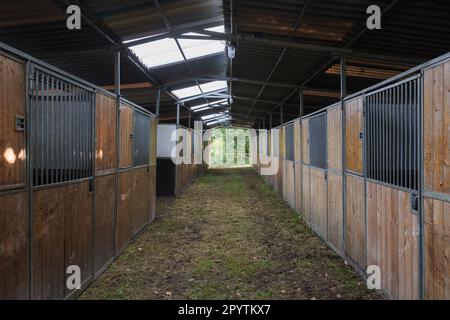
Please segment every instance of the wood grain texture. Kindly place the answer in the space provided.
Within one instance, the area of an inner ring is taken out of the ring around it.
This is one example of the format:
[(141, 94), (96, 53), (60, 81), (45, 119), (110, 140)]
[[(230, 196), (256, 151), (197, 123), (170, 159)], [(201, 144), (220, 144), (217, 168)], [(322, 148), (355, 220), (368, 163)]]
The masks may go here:
[(15, 119), (16, 115), (25, 117), (25, 69), (24, 64), (0, 54), (0, 186), (4, 186), (21, 184), (25, 182), (25, 131), (16, 131), (15, 124)]
[(450, 62), (438, 65), (430, 69), (425, 70), (424, 77), (424, 149), (425, 190), (428, 191), (450, 194)]
[(311, 201), (310, 204), (310, 208), (311, 224), (318, 233), (325, 239), (327, 238), (327, 195), (325, 173), (324, 171), (310, 167), (310, 180), (311, 192), (310, 197)]
[(301, 162), (301, 121), (300, 119), (296, 119), (294, 122), (294, 158), (295, 162)]
[(306, 164), (310, 164), (310, 150), (309, 139), (310, 141), (309, 132), (309, 119), (302, 119), (301, 122), (301, 129), (302, 135), (301, 133), (302, 145), (302, 162)]
[(69, 184), (52, 188), (41, 189), (34, 192), (33, 201), (33, 223), (32, 230), (33, 234), (32, 253), (32, 278), (31, 299), (63, 299), (71, 293), (66, 287), (66, 268), (70, 265), (78, 265), (81, 269), (82, 285), (86, 284), (92, 277), (92, 206), (92, 194), (89, 193), (88, 182)]
[(363, 130), (363, 100), (362, 96), (360, 96), (345, 102), (345, 111), (346, 128), (345, 132), (346, 146), (346, 169), (354, 173), (362, 174), (363, 167), (362, 160), (362, 144), (363, 140), (360, 138), (360, 134)]
[(342, 171), (342, 123), (341, 125), (342, 117), (342, 112), (340, 104), (335, 107), (328, 109), (327, 114), (327, 154), (328, 158), (327, 161), (328, 169), (338, 171)]
[(302, 193), (303, 195), (302, 188), (302, 174), (301, 169), (302, 171), (302, 165), (299, 163), (295, 163), (295, 210), (299, 213), (301, 213), (302, 209)]
[(131, 238), (131, 221), (132, 192), (133, 172), (131, 171), (119, 172), (119, 184), (117, 204), (116, 226), (115, 227), (116, 255), (119, 255), (125, 248), (128, 244)]
[(424, 244), (425, 250), (424, 254), (425, 268), (425, 299), (450, 299), (450, 203), (426, 197), (424, 201)]
[(342, 175), (335, 174), (328, 171), (327, 192), (327, 200), (328, 206), (327, 210), (328, 218), (328, 226), (327, 239), (331, 244), (338, 252), (343, 253), (343, 225), (342, 186)]
[(366, 246), (365, 229), (366, 225), (365, 216), (365, 203), (364, 182), (363, 178), (351, 175), (346, 176), (347, 181), (346, 204), (346, 237), (345, 242), (347, 255), (353, 259), (363, 271), (366, 267)]
[(122, 103), (120, 113), (120, 142), (119, 140), (120, 145), (119, 152), (120, 150), (119, 163), (119, 167), (123, 168), (132, 166), (132, 144), (133, 122), (133, 118), (134, 112), (132, 108), (123, 104)]
[(94, 267), (95, 273), (99, 271), (115, 256), (114, 247), (115, 236), (114, 233), (114, 214), (116, 197), (115, 194), (115, 181), (116, 175), (115, 173), (95, 178), (95, 202), (94, 247)]
[(96, 97), (96, 149), (95, 153), (96, 165), (96, 171), (101, 172), (111, 170), (116, 167), (116, 100), (113, 98), (97, 92)]
[(27, 191), (21, 191), (14, 193), (0, 195), (0, 300), (13, 299), (28, 299), (28, 204)]
[(393, 299), (419, 299), (419, 263), (418, 259), (419, 251), (419, 223), (417, 215), (411, 213), (410, 200), (410, 193), (369, 182), (367, 188), (367, 247), (368, 265), (380, 265), (382, 278), (381, 286)]
[(311, 220), (311, 192), (310, 167), (306, 165), (302, 165), (302, 208), (301, 212), (303, 217), (305, 221), (310, 222)]
[(295, 196), (296, 192), (295, 185), (295, 175), (294, 162), (292, 161), (286, 160), (286, 193), (287, 201), (291, 208), (295, 208)]

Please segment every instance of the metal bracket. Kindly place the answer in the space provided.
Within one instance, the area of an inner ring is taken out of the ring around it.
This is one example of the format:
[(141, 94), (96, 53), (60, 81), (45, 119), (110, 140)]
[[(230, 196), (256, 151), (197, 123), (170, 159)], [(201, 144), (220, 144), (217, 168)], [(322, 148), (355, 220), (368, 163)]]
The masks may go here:
[(417, 194), (411, 194), (410, 199), (410, 203), (411, 211), (415, 214), (417, 214), (419, 209), (419, 198)]
[(23, 132), (25, 129), (25, 116), (21, 115), (15, 115), (15, 131), (19, 132)]

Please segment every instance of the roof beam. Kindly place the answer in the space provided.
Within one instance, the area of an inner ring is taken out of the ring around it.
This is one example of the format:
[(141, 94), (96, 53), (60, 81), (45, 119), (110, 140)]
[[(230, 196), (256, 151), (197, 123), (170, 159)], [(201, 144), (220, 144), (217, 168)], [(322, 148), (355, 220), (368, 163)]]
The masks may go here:
[(284, 46), (270, 72), (266, 78), (261, 88), (248, 111), (245, 117), (247, 117), (250, 113), (257, 102), (258, 98), (259, 99), (271, 78), (276, 71), (288, 48), (288, 44), (292, 41), (293, 37), (299, 26), (309, 4), (310, 0), (307, 0), (300, 11), (297, 18), (292, 30), (290, 33), (287, 43)]

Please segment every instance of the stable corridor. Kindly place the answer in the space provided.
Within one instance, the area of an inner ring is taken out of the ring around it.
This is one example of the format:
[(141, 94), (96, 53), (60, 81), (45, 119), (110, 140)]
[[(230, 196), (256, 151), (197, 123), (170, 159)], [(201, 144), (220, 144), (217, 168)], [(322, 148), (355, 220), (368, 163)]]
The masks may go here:
[(81, 295), (81, 299), (311, 299), (382, 299), (380, 294), (367, 290), (364, 281), (349, 264), (336, 254), (304, 224), (298, 214), (282, 201), (269, 185), (251, 168), (212, 169), (198, 179), (178, 198), (157, 198), (156, 219), (90, 287)]

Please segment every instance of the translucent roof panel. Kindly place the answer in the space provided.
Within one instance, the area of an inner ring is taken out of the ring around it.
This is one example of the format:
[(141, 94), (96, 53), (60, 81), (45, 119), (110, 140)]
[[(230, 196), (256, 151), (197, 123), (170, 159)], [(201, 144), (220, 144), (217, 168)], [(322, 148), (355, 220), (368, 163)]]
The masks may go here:
[(185, 55), (187, 59), (192, 59), (208, 55), (210, 55), (222, 52), (224, 53), (225, 48), (225, 44), (223, 42), (215, 40), (210, 40), (194, 39), (196, 40), (188, 39), (180, 39), (179, 42)]
[(153, 42), (137, 45), (130, 48), (148, 67), (152, 68), (183, 61), (183, 57), (177, 46), (175, 41), (172, 39), (167, 38), (167, 39), (158, 40)]
[(218, 90), (227, 88), (227, 82), (225, 81), (215, 81), (206, 83), (200, 85), (200, 87), (204, 93), (210, 92)]
[(202, 94), (198, 86), (191, 86), (193, 87), (189, 87), (177, 90), (173, 90), (172, 92), (177, 98), (182, 99), (193, 96)]

